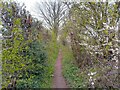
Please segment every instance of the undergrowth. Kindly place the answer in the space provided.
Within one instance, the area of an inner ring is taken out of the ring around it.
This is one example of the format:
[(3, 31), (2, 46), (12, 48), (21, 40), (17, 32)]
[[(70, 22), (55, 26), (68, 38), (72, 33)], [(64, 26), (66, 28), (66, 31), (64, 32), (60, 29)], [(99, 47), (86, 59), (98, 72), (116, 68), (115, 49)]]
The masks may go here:
[(55, 68), (54, 68), (58, 54), (59, 49), (59, 45), (57, 44), (56, 37), (55, 38), (53, 34), (52, 39), (50, 42), (49, 41), (46, 47), (46, 50), (48, 55), (48, 59), (46, 63), (47, 67), (46, 65), (45, 69), (44, 78), (43, 76), (44, 80), (44, 81), (41, 86), (43, 88), (52, 88), (53, 75), (54, 71)]
[(62, 46), (63, 59), (62, 64), (63, 68), (62, 66), (63, 70), (63, 74), (65, 78), (67, 81), (68, 86), (71, 88), (85, 88), (86, 86), (86, 82), (85, 81), (86, 75), (80, 72), (80, 70), (77, 66), (74, 61), (75, 61), (73, 56), (72, 52), (68, 47)]

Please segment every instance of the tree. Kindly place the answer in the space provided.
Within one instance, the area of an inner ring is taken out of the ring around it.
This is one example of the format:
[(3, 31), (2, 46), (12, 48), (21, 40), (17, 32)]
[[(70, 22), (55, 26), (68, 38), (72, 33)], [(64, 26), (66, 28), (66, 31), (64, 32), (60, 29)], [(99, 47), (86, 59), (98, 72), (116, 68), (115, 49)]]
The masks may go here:
[(37, 5), (37, 15), (39, 12), (39, 16), (43, 18), (48, 27), (52, 30), (53, 30), (57, 37), (58, 33), (59, 29), (60, 31), (61, 22), (62, 24), (65, 17), (65, 13), (66, 9), (65, 3), (64, 5), (61, 1), (55, 1), (53, 2), (43, 2), (40, 4), (39, 2)]
[[(91, 81), (89, 82), (90, 79), (88, 78), (89, 85), (87, 86), (92, 87), (105, 87), (109, 88), (111, 87), (116, 88), (114, 87), (119, 87), (118, 82), (118, 77), (117, 73), (118, 67), (117, 61), (118, 63), (118, 46), (117, 42), (118, 40), (117, 36), (118, 30), (116, 29), (118, 16), (117, 7), (119, 6), (114, 3), (111, 4), (107, 2), (82, 2), (78, 3), (74, 3), (71, 8), (70, 11), (71, 12), (70, 15), (71, 20), (67, 19), (67, 24), (64, 28), (68, 30), (68, 35), (71, 39), (70, 38), (71, 43), (71, 47), (76, 61), (81, 70), (82, 71), (87, 74), (89, 71), (89, 73), (93, 72), (97, 72), (98, 73), (94, 75), (97, 76), (95, 83), (94, 84), (93, 86), (91, 83)], [(106, 73), (110, 73), (107, 75), (106, 77)], [(97, 74), (98, 75), (100, 76), (98, 78)], [(116, 82), (114, 81), (115, 79), (116, 81)]]
[(15, 86), (15, 83), (16, 79), (19, 75), (20, 71), (23, 67), (26, 64), (22, 62), (26, 59), (21, 55), (21, 51), (22, 53), (24, 48), (25, 49), (27, 47), (25, 42), (24, 44), (24, 38), (22, 32), (24, 31), (20, 28), (21, 22), (21, 20), (19, 16), (18, 17), (19, 6), (17, 6), (17, 4), (13, 2), (14, 3), (8, 2), (4, 2), (2, 3), (1, 18), (3, 27), (2, 30), (3, 38), (4, 36), (2, 46), (3, 46), (2, 51), (2, 79), (3, 77), (2, 82), (2, 87), (4, 87), (4, 88), (8, 86), (10, 87), (11, 85)]
[[(31, 77), (38, 74), (42, 76), (40, 73), (43, 73), (43, 68), (45, 61), (46, 57), (44, 49), (38, 40), (37, 35), (39, 34), (37, 28), (41, 29), (42, 25), (42, 23), (39, 23), (35, 20), (32, 17), (29, 12), (27, 12), (24, 6), (25, 5), (21, 6), (18, 3), (14, 2), (3, 2), (2, 5), (1, 14), (2, 28), (3, 40), (2, 47), (3, 45), (2, 52), (2, 79), (2, 87), (4, 88), (9, 87), (10, 88), (16, 87), (16, 81), (20, 80), (22, 76), (22, 80), (25, 75), (23, 74), (27, 74), (29, 76), (27, 79), (31, 80), (30, 77)], [(28, 85), (32, 87), (30, 83)], [(34, 84), (36, 82), (33, 82), (32, 85)], [(26, 80), (24, 80), (28, 82), (30, 81)], [(22, 86), (23, 84), (25, 82), (22, 82)], [(36, 86), (39, 87), (40, 84)], [(32, 71), (34, 68), (34, 72)], [(26, 71), (26, 73), (23, 72)], [(40, 80), (37, 81), (40, 82)], [(35, 51), (33, 51), (34, 49)], [(36, 53), (34, 52), (36, 51)], [(34, 63), (38, 63), (36, 64)], [(39, 70), (39, 74), (38, 72)], [(35, 77), (37, 77), (36, 75)], [(39, 66), (38, 64), (39, 63)]]

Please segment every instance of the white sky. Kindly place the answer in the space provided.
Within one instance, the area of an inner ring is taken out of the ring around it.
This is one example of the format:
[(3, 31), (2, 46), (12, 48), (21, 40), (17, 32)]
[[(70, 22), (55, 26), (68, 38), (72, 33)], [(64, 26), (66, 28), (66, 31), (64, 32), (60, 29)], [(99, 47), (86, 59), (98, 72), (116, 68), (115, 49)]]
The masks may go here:
[(20, 3), (24, 3), (26, 7), (26, 10), (31, 11), (29, 12), (33, 15), (35, 15), (35, 11), (36, 3), (39, 2), (51, 1), (55, 1), (53, 0), (13, 0), (19, 2)]
[(33, 16), (35, 13), (34, 12), (34, 8), (37, 1), (43, 1), (41, 0), (14, 0), (20, 3), (24, 3), (26, 7), (27, 10), (30, 11), (30, 12)]
[[(36, 8), (35, 10), (37, 2), (43, 2), (48, 1), (46, 2), (52, 1), (56, 1), (54, 0), (15, 0), (13, 1), (17, 1), (17, 2), (22, 4), (23, 2), (25, 4), (26, 8), (26, 10), (30, 12), (32, 16), (37, 18), (41, 20), (42, 22), (43, 19), (39, 17), (38, 16), (36, 12)], [(43, 8), (44, 8), (44, 7), (43, 6)]]

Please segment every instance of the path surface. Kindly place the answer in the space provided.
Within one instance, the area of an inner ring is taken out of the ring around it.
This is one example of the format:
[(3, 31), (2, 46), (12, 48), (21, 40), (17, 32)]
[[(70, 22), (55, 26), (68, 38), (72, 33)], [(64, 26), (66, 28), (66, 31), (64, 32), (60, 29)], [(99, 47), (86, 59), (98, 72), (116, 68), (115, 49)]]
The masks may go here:
[(61, 63), (62, 59), (62, 53), (60, 49), (58, 56), (55, 66), (54, 76), (53, 81), (53, 88), (68, 88), (68, 87), (64, 78), (62, 74), (62, 63), (61, 65), (62, 61)]

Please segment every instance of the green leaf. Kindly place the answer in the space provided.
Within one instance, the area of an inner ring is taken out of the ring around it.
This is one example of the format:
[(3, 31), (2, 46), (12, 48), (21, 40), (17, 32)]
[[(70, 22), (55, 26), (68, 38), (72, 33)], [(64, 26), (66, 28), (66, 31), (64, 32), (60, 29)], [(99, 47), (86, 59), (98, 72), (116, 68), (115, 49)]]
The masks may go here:
[(19, 19), (15, 19), (14, 24), (16, 25), (20, 25), (22, 23), (20, 21), (22, 20), (18, 18)]
[(103, 30), (103, 33), (107, 35), (108, 35), (108, 30)]

